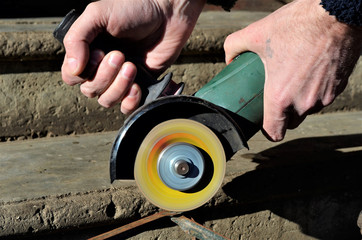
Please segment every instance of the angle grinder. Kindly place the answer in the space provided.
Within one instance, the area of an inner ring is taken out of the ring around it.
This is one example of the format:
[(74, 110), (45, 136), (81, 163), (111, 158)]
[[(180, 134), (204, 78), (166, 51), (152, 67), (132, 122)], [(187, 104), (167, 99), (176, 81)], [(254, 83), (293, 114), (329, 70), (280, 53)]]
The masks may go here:
[[(110, 160), (110, 174), (111, 182), (118, 179), (135, 179), (140, 190), (149, 201), (162, 209), (180, 212), (191, 210), (201, 206), (213, 197), (222, 184), (225, 173), (226, 161), (242, 148), (248, 148), (247, 141), (257, 132), (261, 129), (263, 114), (263, 97), (265, 76), (263, 63), (255, 53), (245, 52), (238, 56), (218, 74), (192, 96), (181, 95), (183, 83), (177, 84), (171, 80), (173, 74), (169, 74), (160, 80), (155, 80), (139, 63), (137, 77), (135, 81), (140, 84), (143, 96), (142, 105), (126, 119), (113, 144)], [(79, 15), (73, 10), (64, 19), (54, 32), (54, 36), (61, 42), (72, 24)], [(111, 44), (104, 39), (99, 39), (97, 48), (119, 49), (116, 42)]]

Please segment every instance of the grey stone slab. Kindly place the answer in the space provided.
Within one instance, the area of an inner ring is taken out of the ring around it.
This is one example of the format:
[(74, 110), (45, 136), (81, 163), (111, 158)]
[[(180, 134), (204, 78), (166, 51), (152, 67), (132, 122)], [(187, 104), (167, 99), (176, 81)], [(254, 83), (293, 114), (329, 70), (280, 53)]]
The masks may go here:
[(0, 17), (0, 32), (46, 32), (51, 33), (61, 21), (61, 18), (25, 18), (5, 19), (1, 19)]
[(111, 187), (110, 180), (108, 175), (109, 171), (108, 165), (111, 146), (116, 133), (103, 133), (95, 135), (84, 135), (69, 137), (45, 138), (29, 141), (22, 141), (3, 143), (0, 147), (1, 156), (0, 165), (1, 201), (6, 202), (38, 198), (43, 196), (60, 195), (70, 193), (86, 192), (96, 189), (105, 189)]
[[(61, 18), (29, 18), (27, 19), (0, 19), (0, 61), (22, 59), (20, 60), (43, 59), (60, 59), (65, 50), (61, 48), (59, 43), (53, 38), (52, 33), (61, 20)], [(208, 48), (214, 52), (218, 52), (222, 51), (222, 44), (225, 37), (232, 32), (246, 26), (252, 22), (257, 20), (269, 14), (269, 12), (257, 12), (237, 11), (232, 13), (222, 12), (206, 12), (202, 13), (196, 26), (194, 32), (185, 46), (183, 52), (201, 52)]]
[[(8, 202), (26, 199), (35, 199), (45, 196), (92, 191), (96, 189), (106, 189), (111, 187), (109, 176), (109, 160), (112, 143), (118, 132), (109, 132), (105, 133), (91, 134), (50, 138), (44, 138), (31, 140), (0, 143), (0, 164), (1, 202)], [(286, 138), (282, 143), (295, 139), (329, 136), (336, 136), (362, 133), (362, 112), (340, 113), (310, 116), (297, 130), (288, 130)], [(259, 133), (249, 141), (249, 150), (245, 149), (240, 151), (233, 157), (236, 161), (228, 161), (228, 174), (244, 172), (254, 170), (259, 164), (253, 161), (254, 154), (281, 144), (267, 141), (262, 134)], [(354, 151), (362, 147), (358, 145), (341, 147), (340, 151)]]
[[(134, 181), (117, 180), (112, 186), (109, 182), (108, 164), (111, 145), (116, 132), (105, 133), (0, 143), (0, 225), (3, 229), (0, 236), (19, 234), (46, 232), (89, 225), (122, 222), (149, 214), (156, 210), (154, 206), (147, 202), (137, 189)], [(309, 116), (297, 130), (288, 131), (286, 139), (279, 143), (269, 142), (259, 133), (249, 141), (250, 150), (240, 150), (227, 164), (227, 171), (223, 186), (213, 199), (200, 209), (221, 208), (226, 204), (242, 206), (279, 200), (284, 201), (300, 196), (327, 194), (348, 189), (359, 192), (359, 170), (362, 148), (362, 112), (349, 112)], [(358, 207), (358, 198), (354, 198), (352, 206)]]

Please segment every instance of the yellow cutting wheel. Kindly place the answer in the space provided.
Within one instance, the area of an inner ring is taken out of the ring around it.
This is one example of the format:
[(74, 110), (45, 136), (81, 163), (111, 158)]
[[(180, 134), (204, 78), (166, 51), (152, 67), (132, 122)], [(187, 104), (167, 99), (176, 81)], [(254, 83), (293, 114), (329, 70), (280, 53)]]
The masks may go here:
[(186, 211), (194, 209), (202, 205), (210, 199), (221, 186), (225, 172), (226, 161), (223, 147), (218, 138), (210, 129), (198, 122), (187, 119), (174, 119), (160, 123), (151, 130), (144, 139), (137, 153), (134, 169), (134, 174), (138, 187), (148, 200), (160, 208), (171, 211)]

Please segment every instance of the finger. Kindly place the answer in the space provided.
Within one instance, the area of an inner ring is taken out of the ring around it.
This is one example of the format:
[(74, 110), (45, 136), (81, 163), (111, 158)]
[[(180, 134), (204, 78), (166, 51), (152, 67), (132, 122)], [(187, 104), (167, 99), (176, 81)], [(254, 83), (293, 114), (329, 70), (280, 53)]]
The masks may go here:
[(136, 110), (137, 106), (138, 106), (141, 99), (142, 93), (140, 88), (137, 84), (133, 84), (129, 91), (123, 100), (121, 104), (121, 112), (125, 114), (129, 114)]
[(106, 55), (100, 64), (96, 73), (93, 79), (89, 81), (84, 82), (81, 86), (81, 92), (86, 96), (92, 98), (101, 95), (112, 83), (118, 74), (121, 67), (125, 60), (124, 56), (121, 52), (117, 51), (113, 51)]
[[(98, 101), (100, 105), (107, 108), (111, 107), (120, 102), (121, 102), (124, 97), (128, 92), (131, 87), (134, 80), (137, 72), (137, 68), (136, 67), (133, 63), (127, 62), (123, 64), (121, 69), (112, 84), (99, 96)], [(135, 95), (139, 93), (131, 93)]]
[(269, 116), (264, 117), (264, 120), (263, 127), (262, 131), (265, 137), (271, 141), (276, 142), (282, 141), (284, 138), (286, 131), (286, 124), (287, 120), (288, 120), (286, 115), (282, 114), (279, 118), (275, 116), (272, 118), (267, 117)]
[(68, 81), (68, 77), (77, 76), (83, 72), (86, 66), (89, 59), (89, 45), (95, 38), (101, 30), (101, 18), (100, 20), (101, 13), (96, 4), (90, 4), (80, 17), (75, 21), (69, 30), (64, 39), (64, 46), (66, 51), (66, 55), (64, 60), (63, 69), (66, 83)]
[(289, 119), (288, 112), (289, 105), (287, 101), (282, 102), (278, 98), (274, 96), (270, 96), (268, 93), (267, 88), (265, 88), (264, 101), (264, 110), (263, 131), (264, 135), (270, 140), (275, 142), (283, 140), (285, 135)]
[(225, 57), (225, 62), (228, 64), (237, 56), (241, 53), (247, 51), (248, 49), (247, 45), (243, 36), (244, 34), (242, 33), (246, 30), (240, 30), (229, 35), (226, 39), (224, 43)]
[[(88, 63), (85, 69), (79, 76), (75, 76), (71, 75), (72, 76), (64, 76), (63, 78), (66, 83), (71, 86), (77, 84), (82, 83), (92, 78), (96, 72), (98, 66), (104, 57), (104, 52), (100, 50), (93, 50), (90, 55), (90, 58)], [(64, 62), (62, 68), (63, 69), (66, 62)], [(64, 70), (63, 72), (62, 70), (62, 74), (65, 74)]]
[(94, 78), (94, 76), (96, 73), (99, 65), (102, 61), (105, 56), (105, 53), (101, 50), (96, 49), (96, 50), (91, 51), (90, 57), (85, 69), (84, 70), (84, 71), (78, 76), (84, 80), (90, 80)]

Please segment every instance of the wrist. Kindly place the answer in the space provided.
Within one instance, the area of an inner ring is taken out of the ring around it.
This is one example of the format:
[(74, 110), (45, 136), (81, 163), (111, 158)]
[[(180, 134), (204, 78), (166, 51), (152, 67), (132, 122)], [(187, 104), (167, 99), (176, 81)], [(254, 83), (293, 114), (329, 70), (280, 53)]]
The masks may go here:
[(339, 38), (343, 38), (350, 37), (354, 38), (356, 43), (362, 44), (362, 27), (360, 26), (350, 25), (346, 23), (339, 21), (336, 16), (332, 15), (322, 6), (321, 1), (322, 0), (310, 0), (315, 7), (315, 15), (318, 16), (316, 21), (317, 25), (317, 26), (324, 27), (327, 33), (335, 35), (335, 37)]
[(321, 0), (321, 4), (324, 9), (331, 15), (335, 16), (338, 21), (352, 26), (362, 26), (362, 7), (361, 9), (362, 1), (360, 0), (351, 1), (349, 0)]

